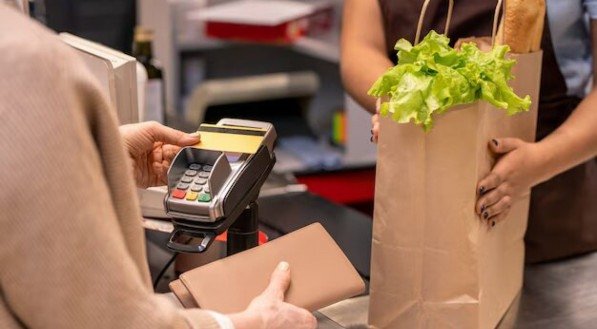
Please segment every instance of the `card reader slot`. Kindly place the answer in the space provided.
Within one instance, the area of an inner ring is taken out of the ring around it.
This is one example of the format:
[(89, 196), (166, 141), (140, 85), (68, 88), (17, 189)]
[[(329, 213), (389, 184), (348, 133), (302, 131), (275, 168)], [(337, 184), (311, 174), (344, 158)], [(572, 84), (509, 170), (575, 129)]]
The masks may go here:
[(223, 133), (243, 135), (260, 136), (265, 136), (267, 131), (261, 130), (247, 129), (243, 129), (228, 127), (209, 126), (205, 125), (201, 125), (198, 130), (200, 132), (212, 132)]
[[(198, 232), (191, 230), (187, 230), (180, 228), (175, 228), (171, 235), (169, 240), (167, 243), (167, 247), (173, 250), (180, 252), (195, 253), (199, 253), (205, 251), (211, 244), (215, 239), (216, 235), (212, 232), (206, 231)], [(193, 238), (201, 238), (201, 242), (197, 244), (193, 244), (183, 243), (179, 242), (180, 237), (187, 235)]]

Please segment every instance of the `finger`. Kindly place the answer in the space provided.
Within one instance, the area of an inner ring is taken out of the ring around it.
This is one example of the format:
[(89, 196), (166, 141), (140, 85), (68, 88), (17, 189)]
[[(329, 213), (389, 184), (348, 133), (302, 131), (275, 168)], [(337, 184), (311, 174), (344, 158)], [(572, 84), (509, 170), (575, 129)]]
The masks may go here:
[(480, 181), (477, 186), (477, 191), (480, 196), (481, 196), (488, 192), (489, 191), (494, 189), (499, 186), (502, 182), (502, 180), (501, 175), (497, 174), (494, 170), (492, 172)]
[(171, 145), (164, 145), (161, 149), (161, 158), (159, 163), (161, 170), (156, 172), (161, 183), (167, 184), (167, 174), (174, 157), (176, 156), (181, 148), (179, 146)]
[(521, 140), (516, 138), (494, 138), (489, 142), (489, 146), (492, 151), (497, 154), (504, 154), (512, 151), (520, 147), (525, 142)]
[(476, 210), (477, 214), (481, 215), (482, 218), (487, 219), (490, 217), (489, 214), (486, 214), (486, 210), (490, 207), (497, 203), (505, 196), (501, 188), (497, 188), (492, 190), (486, 193), (480, 197), (476, 205)]
[(379, 114), (375, 114), (371, 116), (371, 123), (373, 127), (376, 123), (380, 122), (379, 121)]
[(379, 136), (379, 122), (378, 122), (376, 123), (375, 123), (372, 130), (373, 136), (373, 140), (376, 144), (378, 142)]
[(270, 280), (270, 282), (264, 293), (273, 297), (281, 301), (285, 300), (284, 299), (285, 293), (289, 287), (291, 279), (290, 274), (289, 264), (286, 262), (280, 262), (272, 274)]
[(168, 167), (166, 167), (161, 163), (154, 162), (152, 165), (152, 170), (150, 174), (150, 186), (154, 186), (167, 184), (167, 171)]
[(491, 221), (495, 221), (494, 217), (500, 216), (500, 215), (508, 213), (512, 205), (512, 201), (511, 197), (506, 195), (502, 197), (499, 201), (492, 205), (487, 207), (486, 208), (483, 213), (483, 218)]
[(162, 153), (163, 151), (162, 157), (162, 161), (163, 161), (169, 164), (176, 155), (180, 151), (181, 147), (174, 145), (164, 145), (162, 148)]
[(200, 136), (198, 132), (187, 134), (181, 131), (167, 127), (156, 122), (149, 122), (148, 132), (154, 140), (154, 142), (163, 142), (167, 144), (182, 146), (188, 146), (196, 144), (200, 141)]
[(501, 213), (500, 214), (493, 217), (488, 220), (488, 225), (489, 223), (490, 227), (494, 227), (495, 226), (501, 222), (506, 219), (507, 215), (509, 214), (509, 210)]
[(379, 114), (380, 112), (381, 104), (382, 100), (381, 98), (377, 98), (376, 103), (376, 114)]

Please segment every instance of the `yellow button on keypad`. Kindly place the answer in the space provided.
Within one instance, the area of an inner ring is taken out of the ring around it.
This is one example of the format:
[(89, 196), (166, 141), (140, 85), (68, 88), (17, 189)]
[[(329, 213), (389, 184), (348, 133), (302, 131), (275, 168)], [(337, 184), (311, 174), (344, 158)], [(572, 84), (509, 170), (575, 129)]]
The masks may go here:
[(188, 192), (186, 196), (186, 200), (193, 201), (195, 201), (198, 197), (198, 193), (192, 192)]

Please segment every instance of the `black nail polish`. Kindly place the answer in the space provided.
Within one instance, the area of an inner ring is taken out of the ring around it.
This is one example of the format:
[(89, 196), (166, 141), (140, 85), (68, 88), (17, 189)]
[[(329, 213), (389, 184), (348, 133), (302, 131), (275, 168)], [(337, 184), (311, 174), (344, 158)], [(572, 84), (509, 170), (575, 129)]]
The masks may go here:
[(483, 213), (485, 211), (486, 207), (484, 204), (481, 208), (481, 213)]
[(492, 221), (492, 224), (491, 224), (493, 228), (496, 224), (496, 222), (494, 221)]
[(483, 215), (484, 219), (488, 219), (489, 215), (489, 213), (488, 212), (484, 212)]
[(497, 147), (499, 146), (499, 144), (497, 140), (495, 139), (493, 139), (491, 140), (493, 144)]
[(482, 185), (479, 189), (479, 194), (482, 195), (483, 195), (485, 191), (485, 187), (483, 186)]
[(373, 130), (371, 128), (370, 132), (372, 136), (373, 134)]
[(373, 136), (370, 137), (370, 142), (373, 143)]

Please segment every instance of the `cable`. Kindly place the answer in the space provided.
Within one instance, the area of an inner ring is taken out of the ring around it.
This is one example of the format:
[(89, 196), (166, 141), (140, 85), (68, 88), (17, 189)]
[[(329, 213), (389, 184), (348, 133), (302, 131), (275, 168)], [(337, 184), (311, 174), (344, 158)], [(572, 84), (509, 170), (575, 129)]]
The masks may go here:
[(177, 252), (176, 251), (163, 268), (159, 273), (154, 281), (153, 286), (154, 290), (158, 289), (157, 288), (157, 286), (160, 281), (162, 277), (170, 266), (171, 266), (174, 261), (179, 253)]
[[(176, 258), (178, 256), (179, 252), (174, 252), (172, 256), (165, 265), (159, 273), (153, 283), (153, 289), (156, 290), (159, 282), (167, 270), (172, 264)], [(184, 243), (187, 244), (194, 238), (190, 237), (191, 238), (187, 239)]]

